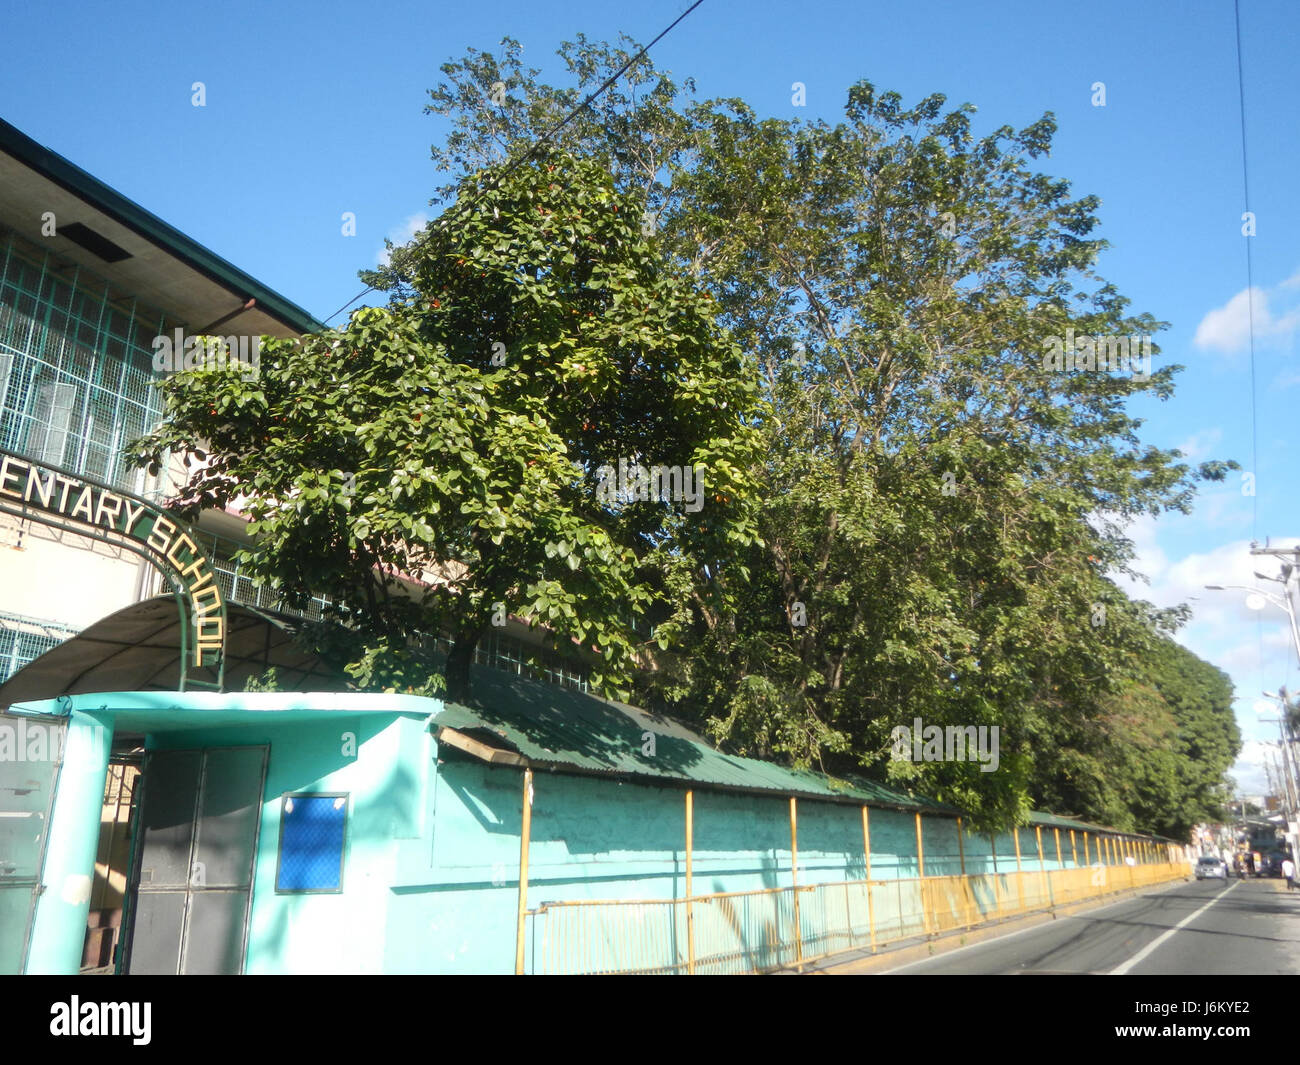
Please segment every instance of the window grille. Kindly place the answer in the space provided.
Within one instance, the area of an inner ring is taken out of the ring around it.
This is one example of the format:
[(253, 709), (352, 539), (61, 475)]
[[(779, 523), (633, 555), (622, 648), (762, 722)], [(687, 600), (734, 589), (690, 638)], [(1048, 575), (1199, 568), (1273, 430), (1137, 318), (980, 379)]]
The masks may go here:
[(0, 226), (0, 448), (100, 479), (117, 488), (138, 492), (144, 487), (144, 471), (128, 469), (120, 452), (125, 444), (151, 429), (162, 416), (160, 397), (150, 383), (154, 379), (152, 339), (177, 324), (117, 291), (105, 280)]
[(62, 624), (4, 612), (0, 612), (0, 683), (6, 680), (26, 664), (75, 635), (79, 630)]

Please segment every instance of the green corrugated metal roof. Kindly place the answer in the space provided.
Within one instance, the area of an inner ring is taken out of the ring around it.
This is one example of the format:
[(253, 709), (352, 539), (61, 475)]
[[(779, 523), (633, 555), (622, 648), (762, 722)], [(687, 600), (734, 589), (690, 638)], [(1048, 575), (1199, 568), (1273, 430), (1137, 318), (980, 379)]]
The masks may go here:
[[(793, 769), (717, 751), (697, 735), (671, 719), (634, 707), (481, 667), (474, 667), (474, 705), (448, 703), (432, 718), (432, 727), (452, 729), (497, 749), (518, 754), (534, 767), (718, 789), (921, 811), (956, 817), (964, 811), (920, 795), (898, 791), (871, 781)], [(1035, 810), (1029, 814), (1029, 826), (1079, 830), (1113, 836), (1150, 839), (1163, 837), (1124, 831)], [(655, 755), (642, 754), (646, 731), (655, 733)]]
[(1117, 829), (1109, 826), (1102, 826), (1041, 811), (1032, 811), (1029, 816), (1029, 826), (1036, 826), (1078, 830), (1128, 838), (1149, 840), (1153, 839), (1169, 842), (1177, 842), (1158, 835)]
[[(476, 668), (474, 675), (474, 706), (450, 703), (432, 719), (433, 727), (452, 729), (499, 748), (518, 753), (534, 766), (587, 774), (604, 774), (730, 790), (924, 811), (955, 817), (962, 811), (924, 797), (896, 791), (873, 782), (784, 767), (720, 752), (675, 722), (640, 709), (600, 699), (568, 689), (545, 685), (493, 670)], [(654, 732), (654, 755), (642, 754), (644, 732)]]
[(1118, 830), (1059, 816), (1043, 811), (1031, 811), (1029, 815), (1029, 826), (1050, 827), (1122, 835)]

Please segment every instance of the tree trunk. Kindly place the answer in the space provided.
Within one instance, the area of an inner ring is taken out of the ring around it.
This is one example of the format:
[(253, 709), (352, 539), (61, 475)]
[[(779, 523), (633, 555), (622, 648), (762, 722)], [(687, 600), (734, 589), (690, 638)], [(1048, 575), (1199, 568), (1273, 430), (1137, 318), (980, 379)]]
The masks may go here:
[(446, 669), (446, 700), (457, 702), (467, 702), (472, 696), (472, 686), (471, 669), (476, 648), (482, 633), (482, 628), (477, 628), (472, 631), (456, 634), (447, 658)]

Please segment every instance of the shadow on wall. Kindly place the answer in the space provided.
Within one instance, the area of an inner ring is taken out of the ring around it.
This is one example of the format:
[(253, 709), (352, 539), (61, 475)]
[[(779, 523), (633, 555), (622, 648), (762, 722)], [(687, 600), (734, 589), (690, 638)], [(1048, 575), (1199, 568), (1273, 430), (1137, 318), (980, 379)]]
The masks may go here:
[[(353, 787), (346, 831), (343, 893), (327, 897), (338, 900), (341, 916), (345, 917), (355, 901), (355, 885), (362, 875), (372, 847), (382, 847), (393, 835), (397, 818), (416, 818), (420, 781), (405, 761), (394, 761), (382, 783), (368, 785), (363, 792)], [(295, 962), (301, 944), (290, 942), (290, 930), (297, 908), (313, 904), (320, 896), (275, 893), (275, 902), (268, 918), (266, 905), (254, 905), (253, 919), (263, 918), (251, 929), (255, 938), (250, 938), (249, 961), (272, 971), (306, 973), (312, 970)], [(319, 780), (344, 767), (350, 760), (345, 758), (328, 765), (320, 763), (285, 776), (268, 777), (268, 806), (275, 811), (264, 816), (262, 832), (271, 834), (278, 849), (280, 808), (282, 793), (317, 790)], [(338, 957), (318, 971), (342, 974), (359, 970), (339, 967), (346, 961), (347, 953), (341, 947)], [(274, 893), (274, 865), (270, 875), (271, 889)], [(266, 878), (259, 878), (258, 887), (266, 888)], [(268, 852), (259, 847), (260, 857)], [(345, 901), (350, 893), (353, 901)]]
[[(388, 762), (381, 777), (370, 778), (350, 750), (360, 752), (387, 728), (402, 728), (400, 720), (364, 716), (342, 718), (332, 725), (273, 725), (258, 729), (234, 728), (154, 735), (151, 750), (189, 750), (267, 745), (271, 747), (261, 805), (246, 971), (335, 972), (348, 962), (348, 951), (340, 945), (332, 968), (320, 952), (320, 943), (304, 946), (301, 930), (296, 941), (291, 932), (296, 912), (331, 904), (322, 900), (335, 900), (341, 918), (351, 910), (356, 886), (373, 851), (386, 848), (395, 836), (412, 835), (419, 816), (421, 760), (398, 757)], [(274, 890), (280, 839), (281, 799), (286, 793), (344, 791), (350, 795), (345, 834), (343, 894), (280, 894)], [(237, 801), (220, 790), (210, 795), (205, 811), (214, 817), (235, 812)], [(212, 839), (209, 843), (223, 854), (231, 850)], [(355, 746), (342, 744), (342, 734), (355, 737)]]
[[(667, 719), (644, 712), (629, 713), (592, 696), (563, 688), (531, 682), (485, 667), (476, 667), (473, 676), (473, 699), (465, 704), (487, 723), (517, 732), (544, 751), (561, 742), (565, 753), (610, 768), (638, 764), (651, 771), (685, 773), (702, 761), (700, 749), (684, 738), (685, 731)], [(653, 761), (642, 756), (643, 733), (649, 729), (656, 733)], [(508, 716), (493, 707), (510, 707)]]

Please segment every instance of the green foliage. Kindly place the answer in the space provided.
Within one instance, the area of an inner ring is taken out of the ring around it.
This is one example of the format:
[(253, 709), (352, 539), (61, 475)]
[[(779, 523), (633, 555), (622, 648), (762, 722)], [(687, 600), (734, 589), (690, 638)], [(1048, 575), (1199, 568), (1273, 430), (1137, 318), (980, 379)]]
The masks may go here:
[[(434, 160), (445, 175), (442, 217), (365, 280), (393, 294), (390, 309), (357, 312), (346, 328), (296, 343), (271, 342), (256, 384), (213, 373), (168, 382), (168, 424), (140, 445), (141, 462), (211, 444), (215, 460), (192, 478), (186, 506), (218, 505), (248, 495), (262, 545), (248, 566), (292, 599), (328, 594), (349, 627), (328, 637), (363, 687), (420, 691), (436, 670), (406, 642), (413, 630), (451, 633), (448, 681), (454, 695), (467, 683), (468, 657), (500, 605), (597, 655), (597, 683), (697, 722), (730, 750), (843, 772), (865, 770), (972, 810), (976, 827), (1009, 825), (1038, 805), (1112, 824), (1180, 832), (1222, 800), (1222, 775), (1238, 746), (1227, 679), (1168, 638), (1185, 614), (1130, 600), (1108, 575), (1132, 572), (1131, 518), (1190, 509), (1197, 479), (1221, 479), (1234, 463), (1187, 464), (1141, 441), (1130, 397), (1170, 398), (1178, 367), (1164, 364), (1156, 344), (1151, 375), (1053, 370), (1043, 358), (1053, 336), (1151, 336), (1163, 327), (1095, 274), (1099, 201), (1036, 169), (1056, 133), (1054, 117), (976, 135), (971, 109), (932, 95), (912, 106), (864, 81), (852, 87), (839, 123), (762, 120), (740, 100), (702, 101), (646, 58), (559, 132), (554, 154), (525, 153), (628, 58), (633, 42), (613, 47), (579, 38), (559, 50), (576, 84), (557, 89), (523, 66), (517, 41), (446, 64), (427, 110), (451, 120)], [(640, 457), (645, 464), (705, 466), (709, 498), (699, 514), (650, 503), (601, 506), (591, 491), (600, 465)], [(999, 728), (1000, 769), (988, 774), (975, 762), (906, 763), (889, 758), (891, 729), (920, 717), (926, 725)], [(432, 581), (419, 602), (399, 591), (398, 576)], [(636, 618), (656, 622), (653, 642), (636, 634)]]
[(245, 685), (245, 692), (277, 692), (281, 690), (277, 667), (269, 667), (261, 676), (250, 676)]
[[(1057, 128), (1050, 113), (1026, 127), (975, 134), (969, 105), (948, 110), (938, 94), (911, 106), (863, 81), (851, 88), (841, 123), (760, 120), (741, 100), (704, 101), (643, 58), (631, 76), (557, 135), (568, 151), (597, 160), (656, 217), (658, 243), (711, 293), (731, 333), (757, 362), (763, 394), (760, 541), (734, 546), (713, 598), (698, 596), (690, 572), (666, 558), (664, 583), (677, 604), (656, 632), (666, 646), (638, 697), (697, 721), (732, 750), (840, 771), (865, 768), (975, 810), (977, 824), (1007, 824), (1038, 803), (1116, 823), (1181, 825), (1221, 776), (1231, 725), (1219, 713), (1199, 715), (1206, 743), (1186, 744), (1181, 720), (1157, 686), (1172, 663), (1164, 636), (1180, 619), (1131, 601), (1106, 574), (1129, 572), (1134, 551), (1122, 530), (1133, 516), (1189, 510), (1197, 478), (1220, 479), (1235, 463), (1209, 463), (1196, 471), (1141, 441), (1126, 403), (1135, 394), (1169, 398), (1178, 367), (1156, 361), (1150, 376), (1044, 368), (1045, 343), (1055, 335), (1150, 336), (1163, 327), (1094, 274), (1098, 201), (1035, 169)], [(540, 82), (509, 39), (499, 59), (478, 51), (447, 65), (428, 109), (453, 123), (434, 159), (452, 174), (517, 154), (627, 58), (633, 42), (616, 48), (579, 38), (559, 50), (577, 86), (561, 89)], [(920, 716), (926, 724), (1000, 727), (1001, 769), (985, 775), (974, 763), (905, 763), (888, 760), (890, 729)], [(504, 104), (491, 99), (496, 81), (508, 88)]]
[[(489, 626), (512, 614), (594, 653), (596, 686), (623, 694), (643, 639), (634, 626), (662, 601), (664, 558), (698, 570), (754, 540), (755, 387), (741, 352), (718, 325), (712, 298), (666, 266), (641, 227), (641, 213), (598, 164), (558, 155), (503, 173), (479, 173), (462, 182), (464, 196), (404, 257), (411, 293), (388, 308), (358, 310), (345, 328), (293, 341), (265, 340), (259, 380), (247, 383), (233, 373), (177, 374), (162, 384), (168, 411), (162, 428), (134, 445), (140, 463), (159, 460), (162, 451), (211, 450), (212, 462), (194, 472), (181, 503), (187, 512), (244, 497), (259, 547), (242, 560), (250, 573), (297, 605), (323, 594), (355, 637), (341, 660), (364, 687), (419, 689), (429, 678), (403, 648), (413, 631), (451, 635), (446, 675), (452, 695), (467, 695), (473, 648)], [(621, 461), (704, 470), (703, 507), (686, 513), (682, 502), (636, 501), (612, 505), (598, 494), (601, 467)], [(425, 595), (410, 597), (400, 579), (410, 574), (429, 582)]]

